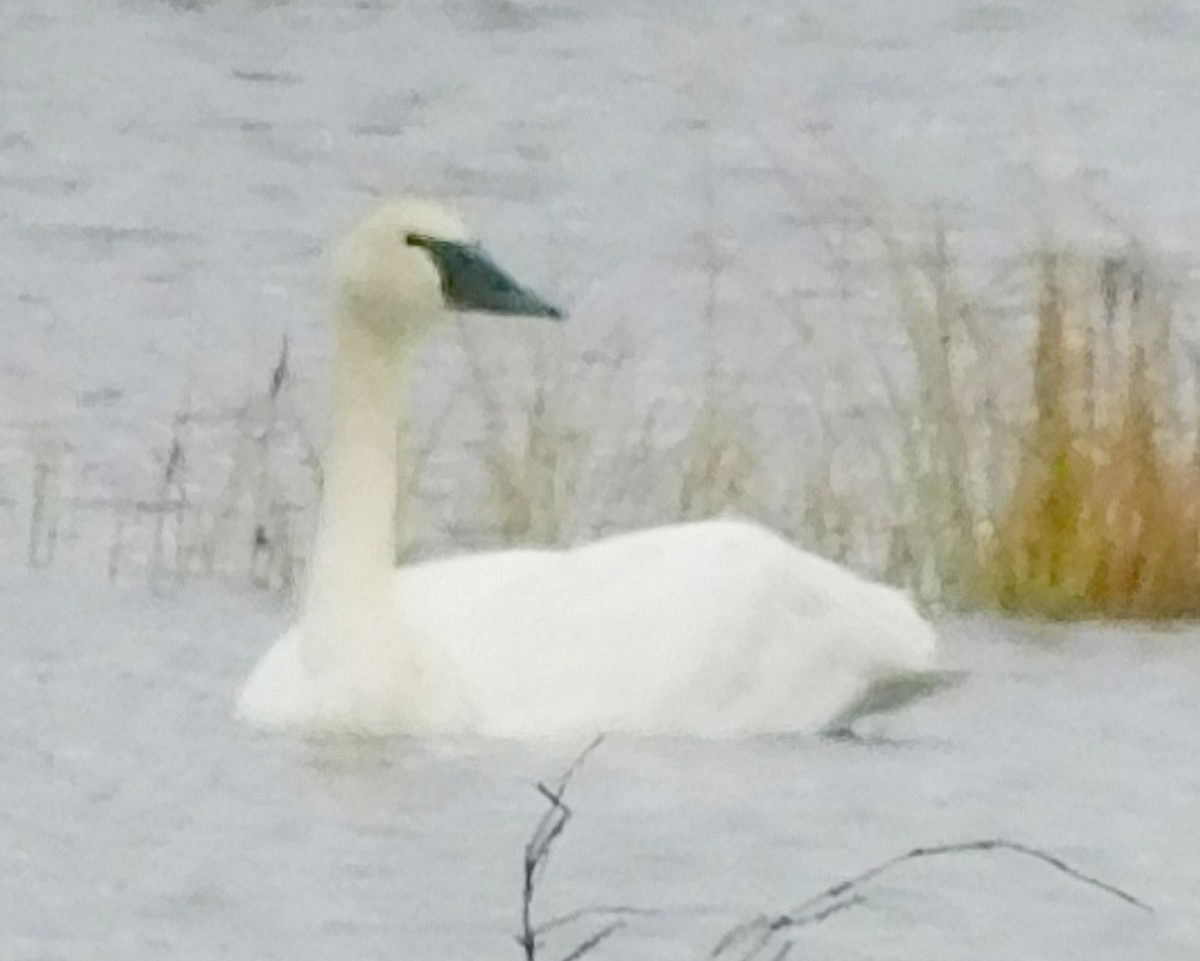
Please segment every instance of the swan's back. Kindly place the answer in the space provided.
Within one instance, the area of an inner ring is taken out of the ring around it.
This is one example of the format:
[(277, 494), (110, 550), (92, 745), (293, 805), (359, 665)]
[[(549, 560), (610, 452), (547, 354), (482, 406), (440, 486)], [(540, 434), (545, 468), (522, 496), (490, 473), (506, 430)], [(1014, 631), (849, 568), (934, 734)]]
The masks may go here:
[(598, 731), (725, 736), (822, 730), (879, 679), (932, 668), (936, 649), (934, 633), (901, 592), (866, 581), (829, 561), (795, 548), (766, 529), (745, 522), (715, 521), (659, 528), (615, 537), (564, 552), (518, 550), (438, 561), (403, 570), (397, 576), (397, 613), (405, 632), (440, 670), (452, 672), (443, 686), (458, 694), (452, 725), (485, 734), (504, 736), (564, 736)]
[(289, 632), (270, 650), (245, 686), (238, 709), (243, 718), (261, 726), (374, 733), (471, 734), (504, 737), (568, 737), (602, 732), (719, 737), (818, 732), (851, 717), (875, 685), (932, 672), (936, 654), (935, 633), (903, 594), (794, 547), (758, 525), (735, 521), (711, 521), (629, 533), (566, 551), (515, 550), (432, 561), (396, 572), (394, 620), (379, 624), (379, 643), (363, 647), (369, 656), (347, 660), (329, 675), (313, 675), (303, 662), (300, 629)]

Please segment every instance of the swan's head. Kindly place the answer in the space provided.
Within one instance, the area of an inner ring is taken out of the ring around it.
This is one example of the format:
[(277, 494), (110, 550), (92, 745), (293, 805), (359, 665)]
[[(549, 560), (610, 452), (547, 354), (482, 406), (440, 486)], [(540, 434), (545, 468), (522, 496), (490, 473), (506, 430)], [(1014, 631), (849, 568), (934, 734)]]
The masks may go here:
[(377, 207), (348, 234), (337, 250), (335, 269), (338, 292), (354, 320), (379, 332), (407, 339), (424, 333), (448, 310), (561, 318), (562, 312), (516, 282), (489, 257), (473, 235), (457, 217), (432, 203), (409, 199), (393, 199)]

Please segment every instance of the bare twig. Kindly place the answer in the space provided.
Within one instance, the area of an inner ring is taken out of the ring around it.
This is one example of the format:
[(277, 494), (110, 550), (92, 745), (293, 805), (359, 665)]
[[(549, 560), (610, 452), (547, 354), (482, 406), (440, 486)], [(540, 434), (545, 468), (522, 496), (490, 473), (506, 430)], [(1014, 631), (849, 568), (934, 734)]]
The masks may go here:
[(727, 932), (711, 950), (710, 957), (715, 958), (738, 947), (744, 948), (739, 961), (749, 961), (761, 953), (772, 941), (778, 932), (819, 923), (834, 914), (866, 903), (865, 897), (858, 892), (861, 887), (902, 864), (929, 858), (979, 852), (1008, 851), (1036, 860), (1077, 881), (1102, 891), (1140, 910), (1153, 913), (1150, 906), (1125, 890), (1080, 871), (1059, 858), (1035, 847), (1002, 839), (986, 839), (949, 844), (918, 847), (835, 884), (804, 901), (790, 912), (776, 916), (759, 916)]
[[(550, 804), (536, 825), (524, 851), (521, 923), (521, 931), (516, 940), (523, 948), (526, 961), (536, 961), (541, 931), (533, 922), (533, 905), (537, 883), (547, 866), (553, 844), (563, 832), (573, 813), (563, 800), (566, 790), (576, 772), (603, 740), (601, 735), (593, 740), (576, 758), (552, 788), (539, 782), (536, 789)], [(582, 942), (564, 957), (563, 961), (575, 961), (591, 951), (623, 926), (624, 922), (617, 920)]]
[(619, 930), (626, 926), (624, 921), (618, 921), (612, 923), (586, 939), (564, 957), (563, 961), (575, 961), (588, 953)]
[(843, 895), (905, 862), (933, 857), (1004, 850), (1040, 861), (1075, 880), (1103, 891), (1139, 909), (1153, 913), (1153, 908), (1123, 889), (1078, 870), (1056, 856), (1035, 847), (1002, 839), (985, 839), (949, 844), (917, 847), (827, 889), (805, 902), (801, 907), (806, 908), (825, 900)]
[[(1000, 838), (915, 847), (834, 884), (799, 903), (791, 912), (775, 915), (761, 914), (729, 929), (708, 952), (710, 960), (736, 954), (737, 961), (785, 961), (795, 944), (794, 934), (800, 928), (817, 925), (833, 916), (868, 903), (863, 887), (903, 864), (930, 858), (1005, 851), (1040, 862), (1075, 881), (1105, 893), (1143, 911), (1154, 913), (1148, 904), (1122, 888), (1081, 871), (1059, 857), (1037, 847)], [(582, 920), (604, 917), (612, 919), (563, 956), (562, 961), (578, 961), (627, 925), (627, 917), (656, 917), (675, 912), (622, 905), (593, 906), (577, 909), (535, 925), (533, 918), (533, 905), (538, 883), (547, 866), (554, 842), (561, 836), (573, 814), (562, 798), (575, 774), (604, 738), (601, 734), (580, 753), (553, 787), (539, 782), (535, 788), (550, 803), (537, 824), (524, 850), (521, 931), (516, 937), (527, 961), (538, 961), (538, 949), (547, 933)]]
[[(710, 952), (710, 957), (715, 958), (752, 939), (752, 943), (741, 955), (742, 961), (753, 958), (765, 949), (779, 931), (818, 924), (832, 916), (846, 910), (866, 903), (865, 897), (856, 894), (844, 900), (835, 900), (820, 909), (804, 914), (798, 912), (772, 917), (761, 915), (733, 928), (721, 937)], [(781, 955), (778, 951), (772, 960), (786, 954), (793, 942), (787, 941)]]
[(620, 916), (639, 917), (661, 917), (665, 912), (659, 909), (638, 907), (626, 905), (604, 905), (577, 909), (555, 917), (536, 926), (535, 933), (539, 937), (549, 932), (588, 918)]

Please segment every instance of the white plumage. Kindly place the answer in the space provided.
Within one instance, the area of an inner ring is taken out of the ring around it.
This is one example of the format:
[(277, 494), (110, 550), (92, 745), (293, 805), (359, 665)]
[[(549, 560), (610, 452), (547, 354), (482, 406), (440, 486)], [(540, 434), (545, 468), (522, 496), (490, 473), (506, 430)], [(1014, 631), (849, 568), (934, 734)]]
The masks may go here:
[(394, 199), (378, 209), (353, 231), (338, 252), (338, 346), (333, 429), (319, 529), (301, 621), (265, 654), (241, 692), (238, 713), (260, 727), (371, 733), (464, 734), (517, 738), (574, 736), (602, 732), (719, 737), (816, 732), (847, 723), (861, 712), (893, 706), (938, 686), (935, 633), (904, 595), (797, 548), (758, 525), (727, 520), (659, 527), (561, 551), (515, 550), (453, 558), (394, 570), (393, 510), (398, 470), (395, 420), (406, 361), (421, 337), (450, 307), (557, 316), (557, 312), (499, 272), (455, 219), (428, 204)]

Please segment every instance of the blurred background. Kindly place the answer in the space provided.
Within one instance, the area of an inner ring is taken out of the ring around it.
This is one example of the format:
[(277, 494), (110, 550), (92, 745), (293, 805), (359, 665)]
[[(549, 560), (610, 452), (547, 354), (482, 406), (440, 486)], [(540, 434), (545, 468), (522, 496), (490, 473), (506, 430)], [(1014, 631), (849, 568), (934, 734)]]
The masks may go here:
[[(810, 547), (948, 606), (1030, 608), (1049, 613), (1195, 613), (1200, 595), (1194, 475), (1198, 356), (1189, 311), (1197, 278), (1195, 70), (1200, 14), (1166, 2), (839, 4), (675, 4), (266, 2), (5, 3), (0, 185), (6, 345), (0, 376), (0, 546), (16, 562), (83, 565), (119, 580), (220, 578), (289, 592), (301, 578), (319, 482), (330, 351), (322, 250), (377, 194), (423, 192), (458, 207), (504, 264), (571, 311), (564, 328), (466, 318), (427, 349), (404, 416), (414, 469), (401, 518), (402, 553), (411, 558), (497, 543), (568, 543), (603, 532), (731, 511), (763, 519)], [(1158, 521), (1150, 502), (1179, 501)]]

